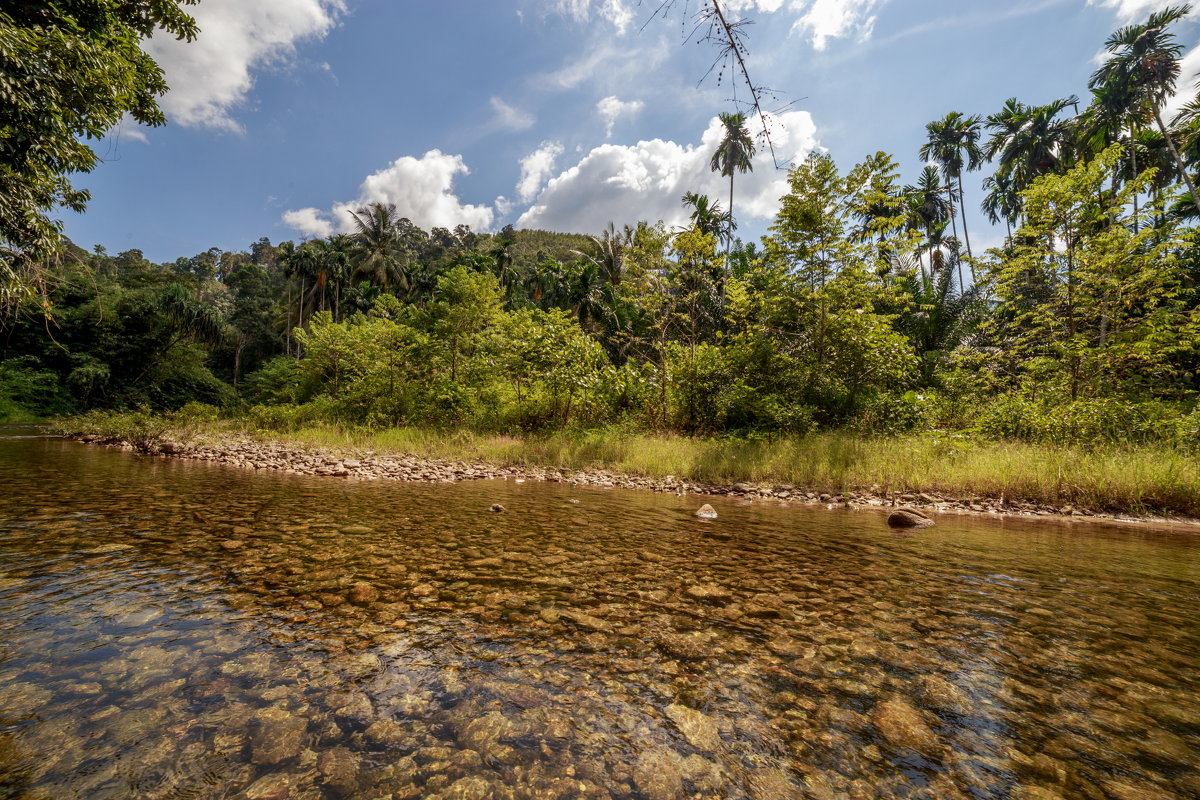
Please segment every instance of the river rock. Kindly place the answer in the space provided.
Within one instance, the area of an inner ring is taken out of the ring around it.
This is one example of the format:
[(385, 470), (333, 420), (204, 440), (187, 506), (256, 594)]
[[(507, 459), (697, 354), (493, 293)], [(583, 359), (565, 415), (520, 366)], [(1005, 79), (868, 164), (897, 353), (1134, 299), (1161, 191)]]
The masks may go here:
[(711, 583), (692, 585), (685, 590), (685, 595), (689, 598), (703, 602), (716, 603), (725, 603), (732, 599), (732, 592), (727, 588)]
[(498, 711), (492, 711), (467, 723), (459, 738), (465, 746), (479, 753), (484, 761), (508, 763), (513, 760), (514, 752), (511, 748), (503, 744), (501, 740), (514, 734), (514, 722)]
[(488, 781), (476, 776), (470, 776), (459, 779), (438, 796), (444, 800), (490, 800), (495, 796)]
[(598, 632), (608, 633), (613, 631), (613, 626), (606, 621), (590, 615), (580, 612), (564, 610), (559, 610), (558, 613), (561, 618), (569, 621), (581, 627)]
[(1010, 796), (1011, 800), (1063, 800), (1062, 795), (1049, 789), (1043, 787), (1032, 785), (1016, 787)]
[(275, 772), (261, 777), (249, 786), (241, 796), (247, 800), (288, 800), (293, 797), (293, 792), (299, 779), (291, 773)]
[(707, 751), (712, 751), (718, 748), (720, 741), (720, 736), (718, 728), (712, 718), (694, 709), (678, 704), (672, 704), (665, 709), (666, 716), (671, 719), (689, 743), (698, 750)]
[(297, 757), (302, 749), (307, 728), (307, 720), (296, 716), (281, 708), (269, 708), (259, 712), (256, 718), (259, 727), (251, 741), (251, 760), (254, 764), (272, 766)]
[(348, 697), (347, 701), (335, 710), (334, 715), (339, 722), (361, 725), (369, 724), (375, 715), (373, 706), (369, 698), (361, 692), (355, 692)]
[(872, 715), (872, 723), (881, 736), (895, 748), (914, 751), (924, 755), (935, 755), (939, 749), (937, 737), (926, 724), (917, 710), (903, 700), (891, 700), (878, 703)]
[(378, 601), (380, 594), (379, 590), (369, 583), (362, 582), (352, 585), (347, 594), (346, 599), (351, 603), (357, 605), (366, 605)]
[(317, 766), (327, 786), (336, 794), (342, 797), (351, 797), (359, 790), (359, 780), (358, 776), (361, 765), (359, 757), (346, 748), (338, 746), (324, 751), (319, 756)]
[(935, 522), (922, 512), (916, 509), (906, 507), (893, 510), (887, 518), (888, 526), (902, 528), (924, 528), (934, 526)]
[(402, 726), (391, 719), (378, 719), (365, 729), (363, 736), (370, 742), (378, 746), (389, 747), (399, 747), (407, 743), (410, 738)]
[(694, 512), (695, 516), (702, 519), (716, 519), (718, 515), (715, 509), (709, 504), (704, 504)]
[(495, 513), (500, 513), (505, 511), (505, 508), (502, 504), (496, 503), (490, 506), (489, 511)]
[(683, 795), (682, 772), (682, 760), (678, 754), (665, 748), (658, 748), (641, 752), (634, 769), (633, 778), (638, 790), (649, 800), (677, 800)]

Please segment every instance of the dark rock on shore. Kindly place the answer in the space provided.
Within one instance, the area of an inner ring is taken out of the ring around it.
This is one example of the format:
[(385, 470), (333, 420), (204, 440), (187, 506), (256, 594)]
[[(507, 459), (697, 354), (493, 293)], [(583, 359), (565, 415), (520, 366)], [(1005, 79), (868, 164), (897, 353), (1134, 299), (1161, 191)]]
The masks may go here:
[(914, 508), (907, 507), (897, 509), (889, 514), (887, 520), (888, 526), (899, 528), (924, 528), (934, 526), (935, 522), (922, 512)]

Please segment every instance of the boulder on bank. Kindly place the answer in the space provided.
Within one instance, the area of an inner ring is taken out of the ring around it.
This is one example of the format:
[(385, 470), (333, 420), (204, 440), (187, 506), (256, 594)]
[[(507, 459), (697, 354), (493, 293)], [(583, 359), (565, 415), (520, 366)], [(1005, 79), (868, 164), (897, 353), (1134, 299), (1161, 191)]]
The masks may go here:
[(916, 509), (905, 507), (894, 510), (887, 518), (888, 525), (897, 528), (924, 528), (934, 526), (935, 522), (922, 512)]

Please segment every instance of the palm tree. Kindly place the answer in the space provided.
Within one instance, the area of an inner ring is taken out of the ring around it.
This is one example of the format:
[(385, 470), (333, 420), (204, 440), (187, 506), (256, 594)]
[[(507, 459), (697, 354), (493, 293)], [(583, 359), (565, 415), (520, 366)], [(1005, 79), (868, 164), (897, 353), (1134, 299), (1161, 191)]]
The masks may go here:
[(730, 215), (721, 210), (718, 203), (714, 202), (706, 195), (699, 194), (695, 192), (688, 192), (683, 197), (681, 202), (685, 206), (690, 206), (692, 210), (690, 217), (694, 227), (702, 233), (708, 234), (719, 239), (735, 228)]
[(1016, 195), (1028, 188), (1039, 176), (1060, 171), (1069, 164), (1073, 155), (1077, 131), (1071, 120), (1059, 116), (1069, 106), (1077, 105), (1078, 99), (1074, 96), (1055, 100), (1043, 106), (1028, 106), (1010, 97), (1000, 111), (987, 117), (985, 125), (992, 133), (982, 151), (988, 160), (999, 160), (997, 175), (1007, 183), (1011, 192)]
[(983, 188), (987, 191), (981, 206), (991, 223), (996, 224), (1002, 219), (1006, 222), (1008, 237), (1012, 237), (1012, 227), (1019, 218), (1021, 211), (1021, 199), (1014, 189), (1011, 176), (998, 170), (994, 175), (990, 176), (984, 180)]
[(614, 287), (619, 286), (624, 276), (625, 251), (633, 244), (634, 231), (631, 226), (625, 225), (620, 233), (616, 231), (614, 223), (610, 221), (599, 237), (589, 236), (597, 251), (595, 256), (578, 250), (569, 250), (572, 254), (596, 265), (609, 284)]
[(1191, 6), (1181, 5), (1155, 12), (1142, 24), (1126, 26), (1115, 32), (1106, 42), (1106, 50), (1111, 55), (1090, 78), (1089, 87), (1109, 86), (1128, 95), (1134, 113), (1152, 116), (1199, 211), (1200, 199), (1186, 166), (1162, 117), (1162, 108), (1173, 93), (1180, 74), (1180, 59), (1183, 48), (1167, 30), (1170, 25), (1190, 13)]
[(350, 214), (356, 229), (352, 236), (355, 246), (354, 270), (356, 275), (364, 277), (371, 285), (386, 288), (393, 285), (406, 294), (410, 288), (410, 277), (408, 273), (407, 255), (399, 236), (399, 219), (395, 205), (374, 202)]
[(728, 214), (730, 233), (726, 238), (727, 248), (727, 256), (732, 242), (733, 216), (733, 180), (735, 171), (744, 173), (753, 170), (752, 160), (756, 150), (753, 140), (745, 126), (745, 115), (741, 113), (722, 113), (718, 116), (725, 127), (724, 137), (711, 157), (710, 166), (711, 170), (729, 178), (730, 184), (729, 210)]
[[(928, 141), (920, 148), (919, 154), (922, 159), (936, 163), (940, 166), (948, 182), (956, 179), (958, 183), (958, 206), (962, 217), (968, 256), (972, 255), (966, 219), (962, 175), (964, 170), (973, 171), (979, 168), (983, 160), (983, 153), (978, 142), (982, 127), (982, 120), (978, 115), (966, 116), (959, 112), (950, 112), (941, 120), (927, 124)], [(972, 274), (974, 279), (974, 268), (972, 264)]]
[[(913, 230), (918, 229), (925, 233), (925, 239), (921, 249), (930, 249), (935, 238), (934, 231), (939, 232), (937, 237), (940, 241), (940, 233), (945, 227), (952, 213), (952, 207), (936, 168), (926, 165), (918, 179), (917, 185), (904, 187), (903, 191), (908, 203), (908, 229)], [(920, 261), (921, 269), (924, 275), (924, 262)]]
[(914, 307), (900, 316), (897, 324), (913, 344), (921, 360), (921, 371), (927, 384), (932, 382), (946, 356), (957, 347), (966, 342), (985, 316), (986, 308), (979, 285), (975, 285), (965, 290), (954, 291), (953, 271), (958, 257), (957, 248), (952, 246), (950, 250), (950, 258), (938, 258), (935, 269), (928, 275), (911, 274), (906, 286)]

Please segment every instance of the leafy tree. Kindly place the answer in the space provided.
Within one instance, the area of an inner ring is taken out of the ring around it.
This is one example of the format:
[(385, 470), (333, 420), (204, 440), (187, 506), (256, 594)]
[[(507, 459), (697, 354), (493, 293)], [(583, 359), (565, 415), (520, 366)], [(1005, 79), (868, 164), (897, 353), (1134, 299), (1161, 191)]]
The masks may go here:
[(43, 281), (40, 263), (63, 249), (59, 225), (46, 216), (57, 205), (81, 212), (90, 194), (71, 185), (68, 175), (92, 170), (99, 159), (85, 141), (99, 139), (126, 115), (145, 125), (161, 125), (166, 121), (156, 101), (167, 89), (160, 69), (138, 44), (157, 30), (191, 41), (197, 31), (194, 20), (181, 9), (196, 0), (94, 0), (90, 2), (6, 3), (0, 11), (0, 302), (8, 303)]
[(1193, 359), (1200, 336), (1200, 317), (1189, 302), (1180, 258), (1194, 234), (1176, 224), (1134, 226), (1133, 213), (1127, 210), (1132, 194), (1143, 191), (1150, 176), (1144, 175), (1120, 189), (1115, 206), (1103, 207), (1100, 198), (1122, 156), (1120, 146), (1111, 147), (1091, 162), (1080, 164), (1062, 176), (1045, 176), (1024, 193), (1027, 222), (1017, 236), (1011, 253), (1003, 254), (990, 266), (998, 299), (1009, 308), (1005, 336), (1013, 357), (1021, 359), (1023, 370), (1040, 378), (1048, 390), (1060, 390), (1070, 398), (1171, 393), (1178, 384), (1179, 356), (1187, 353)]

